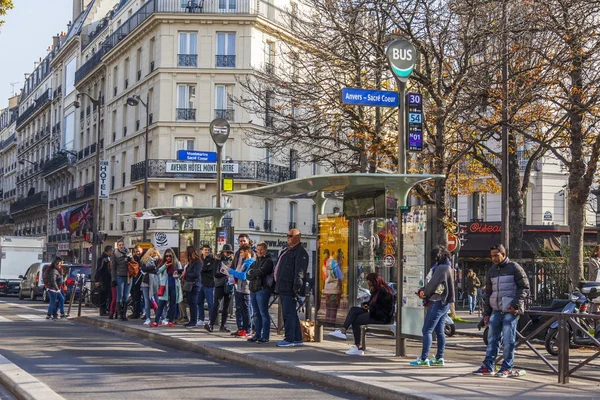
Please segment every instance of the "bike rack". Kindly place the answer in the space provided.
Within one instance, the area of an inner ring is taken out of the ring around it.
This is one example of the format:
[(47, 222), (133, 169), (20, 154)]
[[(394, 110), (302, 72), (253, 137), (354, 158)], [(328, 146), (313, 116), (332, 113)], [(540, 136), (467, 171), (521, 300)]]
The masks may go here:
[[(571, 313), (566, 314), (559, 312), (553, 312), (528, 310), (524, 312), (529, 315), (533, 315), (550, 316), (551, 318), (532, 332), (526, 337), (517, 331), (518, 340), (515, 344), (515, 350), (524, 343), (530, 349), (547, 365), (558, 375), (558, 383), (563, 384), (569, 383), (569, 377), (582, 367), (600, 356), (600, 341), (591, 335), (586, 329), (581, 326), (577, 320), (582, 318), (594, 320), (595, 322), (600, 321), (600, 315), (575, 314)], [(586, 334), (599, 349), (591, 356), (569, 369), (570, 364), (569, 359), (569, 352), (570, 348), (569, 341), (569, 325), (580, 330)], [(530, 343), (530, 340), (543, 330), (550, 326), (554, 321), (558, 321), (558, 332), (557, 336), (558, 348), (558, 364), (556, 367)], [(503, 358), (499, 356), (496, 361), (497, 362)], [(589, 377), (583, 377), (582, 378), (589, 379)]]

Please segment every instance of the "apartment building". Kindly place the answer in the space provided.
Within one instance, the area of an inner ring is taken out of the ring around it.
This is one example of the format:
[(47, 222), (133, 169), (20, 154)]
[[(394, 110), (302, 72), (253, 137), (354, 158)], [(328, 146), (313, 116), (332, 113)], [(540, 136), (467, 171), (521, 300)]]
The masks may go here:
[(17, 146), (16, 123), (18, 113), (17, 109), (18, 105), (18, 96), (14, 96), (9, 99), (9, 103), (8, 107), (0, 111), (0, 235), (14, 235), (14, 224), (10, 212), (10, 204), (15, 201), (16, 195)]

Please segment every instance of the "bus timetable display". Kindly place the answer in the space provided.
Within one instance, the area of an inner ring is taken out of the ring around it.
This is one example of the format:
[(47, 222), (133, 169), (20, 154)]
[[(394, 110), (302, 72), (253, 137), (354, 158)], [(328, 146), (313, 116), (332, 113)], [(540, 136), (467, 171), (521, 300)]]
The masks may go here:
[(417, 93), (408, 93), (406, 96), (407, 103), (408, 141), (408, 151), (423, 151), (423, 132), (422, 128), (423, 122), (422, 95)]

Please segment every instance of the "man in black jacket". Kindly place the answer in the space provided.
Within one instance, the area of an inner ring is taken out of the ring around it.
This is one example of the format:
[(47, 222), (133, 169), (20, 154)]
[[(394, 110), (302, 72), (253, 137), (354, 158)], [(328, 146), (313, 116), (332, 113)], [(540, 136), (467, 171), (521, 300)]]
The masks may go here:
[(303, 345), (300, 323), (296, 309), (296, 297), (301, 294), (308, 266), (308, 254), (301, 244), (301, 232), (297, 229), (291, 229), (287, 235), (287, 239), (288, 247), (280, 255), (274, 270), (275, 286), (275, 292), (279, 294), (283, 314), (285, 335), (284, 340), (277, 343), (277, 347), (291, 347)]
[[(198, 323), (204, 320), (204, 325), (208, 325), (210, 320), (211, 314), (213, 308), (214, 290), (214, 275), (216, 264), (214, 257), (212, 255), (210, 246), (206, 244), (202, 246), (201, 255), (202, 266), (201, 273), (201, 287), (198, 298), (199, 314)], [(204, 302), (208, 303), (208, 310), (209, 312), (208, 319), (205, 319)]]
[(108, 315), (108, 310), (111, 300), (111, 283), (110, 258), (113, 252), (113, 247), (109, 245), (104, 247), (104, 251), (101, 256), (97, 261), (97, 270), (94, 278), (96, 286), (100, 286), (102, 293), (102, 302), (100, 306), (100, 316), (104, 316)]

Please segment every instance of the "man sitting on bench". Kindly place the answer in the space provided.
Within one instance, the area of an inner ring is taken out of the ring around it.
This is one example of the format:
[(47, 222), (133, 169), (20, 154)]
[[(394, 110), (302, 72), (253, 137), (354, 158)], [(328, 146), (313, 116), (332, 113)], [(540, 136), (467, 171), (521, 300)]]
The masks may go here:
[(364, 355), (364, 350), (360, 347), (361, 333), (361, 325), (376, 324), (391, 324), (394, 310), (394, 296), (393, 291), (380, 275), (373, 273), (367, 275), (367, 280), (371, 294), (369, 301), (363, 303), (361, 307), (351, 307), (342, 328), (330, 333), (331, 336), (345, 340), (347, 339), (346, 332), (349, 327), (352, 326), (355, 344), (345, 353), (349, 355)]

